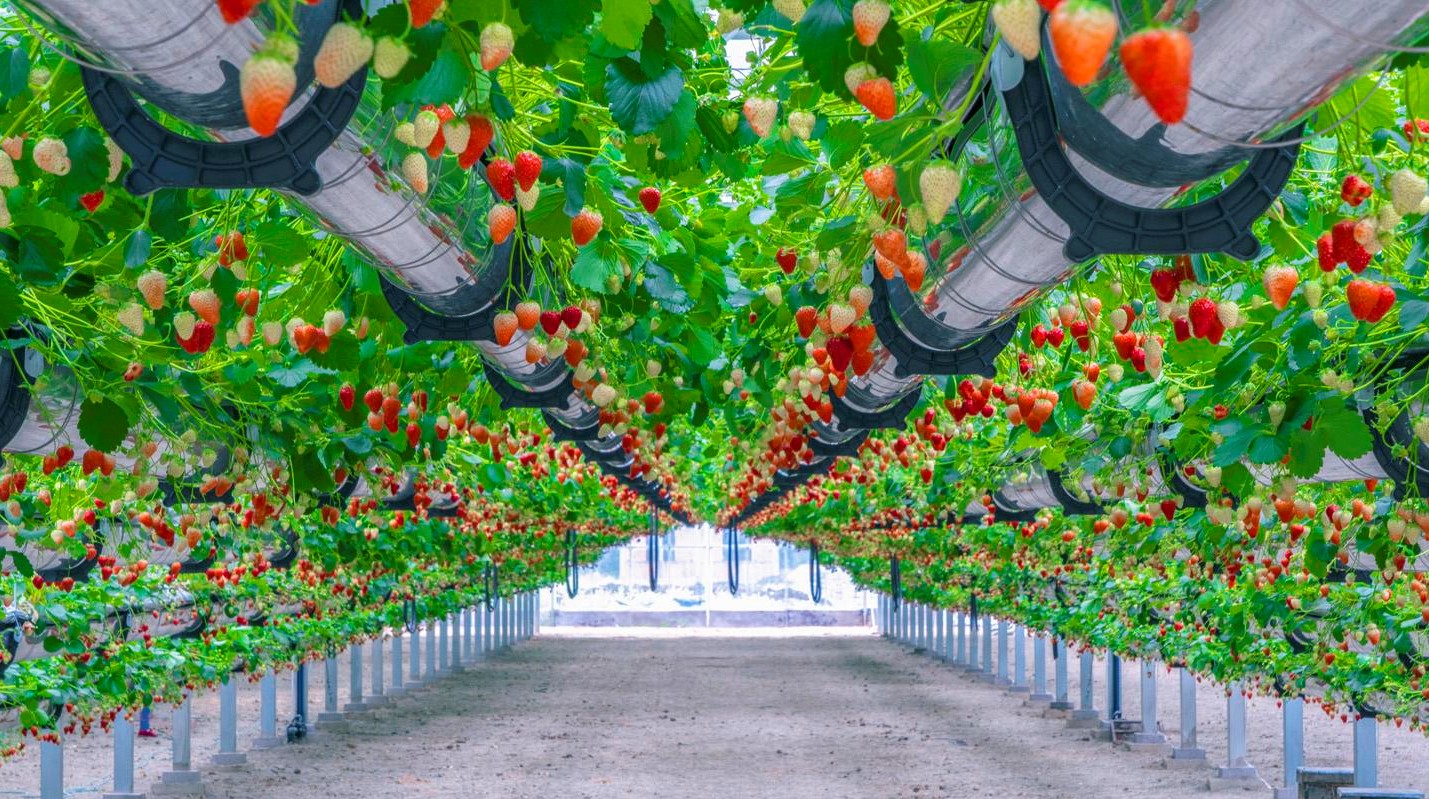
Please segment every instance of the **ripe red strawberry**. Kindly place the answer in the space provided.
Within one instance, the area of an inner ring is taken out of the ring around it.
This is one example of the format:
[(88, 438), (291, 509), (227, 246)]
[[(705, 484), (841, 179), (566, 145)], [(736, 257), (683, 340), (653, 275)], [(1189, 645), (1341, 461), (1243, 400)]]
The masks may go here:
[(649, 214), (655, 214), (660, 205), (662, 197), (661, 191), (657, 188), (648, 186), (643, 188), (639, 192), (638, 197), (641, 204)]
[(829, 340), (825, 346), (834, 370), (838, 372), (845, 372), (849, 366), (854, 352), (852, 345), (846, 338), (839, 336)]
[(883, 164), (864, 170), (863, 175), (864, 181), (870, 192), (879, 202), (885, 202), (892, 197), (896, 190), (896, 176), (893, 167), (887, 164)]
[(1039, 5), (1050, 14), (1050, 13), (1054, 11), (1061, 5), (1064, 0), (1038, 0)]
[(297, 79), (292, 60), (279, 52), (285, 45), (271, 42), (248, 59), (240, 71), (240, 90), (247, 119), (251, 128), (262, 137), (270, 136), (276, 131), (296, 89)]
[(531, 151), (521, 151), (516, 157), (514, 168), (517, 182), (523, 191), (529, 191), (541, 174), (543, 162), (540, 156)]
[(776, 253), (776, 262), (785, 274), (792, 274), (797, 265), (797, 252), (781, 247)]
[(1166, 269), (1155, 269), (1150, 276), (1150, 281), (1157, 297), (1161, 302), (1168, 303), (1173, 301), (1182, 281), (1174, 271)]
[(421, 427), (415, 422), (409, 422), (405, 431), (407, 441), (410, 447), (415, 448), (421, 439)]
[(873, 47), (877, 41), (890, 16), (890, 9), (888, 4), (882, 0), (857, 0), (852, 9), (852, 19), (856, 38), (863, 47)]
[(1207, 338), (1218, 321), (1216, 305), (1214, 301), (1206, 297), (1201, 297), (1191, 303), (1188, 313), (1193, 334), (1197, 337)]
[(603, 219), (601, 214), (588, 208), (584, 208), (572, 219), (571, 226), (572, 238), (578, 247), (582, 247), (589, 243), (600, 231), (603, 225)]
[(1350, 174), (1344, 179), (1341, 189), (1341, 197), (1344, 202), (1357, 207), (1374, 194), (1374, 187), (1357, 174)]
[(467, 145), (458, 158), (459, 166), (463, 169), (469, 169), (477, 162), (490, 144), (494, 137), (494, 127), (488, 118), (480, 114), (471, 114), (466, 118), (470, 129), (470, 134)]
[(226, 23), (231, 25), (246, 19), (264, 0), (217, 0), (217, 4), (222, 16)]
[(1184, 118), (1189, 100), (1193, 46), (1188, 35), (1180, 29), (1160, 27), (1140, 31), (1126, 38), (1120, 48), (1121, 59), (1129, 77), (1160, 119), (1167, 124), (1176, 124)]
[(1188, 340), (1192, 337), (1189, 320), (1185, 317), (1179, 316), (1173, 319), (1173, 333), (1174, 337), (1177, 342), (1184, 342)]
[(355, 388), (350, 384), (345, 383), (340, 387), (338, 395), (339, 400), (345, 411), (351, 411), (354, 406), (356, 397)]
[(385, 395), (381, 389), (374, 387), (365, 392), (363, 399), (365, 404), (371, 413), (376, 413), (381, 412), (385, 398)]
[(539, 321), (541, 328), (545, 331), (548, 336), (554, 336), (560, 329), (562, 322), (560, 314), (555, 311), (547, 310), (540, 314)]
[(81, 195), (79, 199), (81, 205), (91, 214), (95, 212), (103, 202), (105, 198), (105, 193), (102, 189), (97, 191)]
[(885, 121), (891, 119), (897, 112), (897, 96), (892, 84), (886, 77), (878, 77), (860, 83), (855, 91), (855, 95), (860, 104), (878, 119)]
[(649, 391), (642, 397), (645, 413), (651, 415), (658, 414), (662, 408), (664, 400), (662, 395), (658, 392), (654, 391)]
[(421, 28), (430, 23), (444, 4), (444, 0), (408, 0), (410, 19), (413, 28)]
[(255, 289), (242, 289), (235, 293), (235, 304), (246, 316), (256, 316), (258, 311), (261, 298), (260, 292)]
[(246, 243), (246, 238), (242, 232), (235, 231), (219, 235), (215, 237), (214, 244), (218, 251), (220, 265), (227, 267), (237, 262), (246, 261), (250, 255)]
[(540, 305), (533, 301), (527, 300), (518, 303), (514, 310), (520, 329), (529, 331), (535, 328), (539, 321), (541, 313)]
[(1337, 264), (1347, 262), (1358, 243), (1355, 237), (1355, 220), (1351, 219), (1338, 221), (1333, 227), (1331, 232), (1333, 248), (1333, 256)]
[(517, 222), (517, 213), (512, 206), (505, 204), (497, 204), (492, 207), (488, 214), (488, 229), (493, 243), (499, 245), (505, 242), (511, 234)]
[(1352, 273), (1357, 274), (1361, 273), (1366, 269), (1373, 259), (1373, 255), (1362, 245), (1356, 241), (1351, 248), (1346, 260), (1347, 266)]
[(493, 319), (494, 340), (500, 347), (509, 344), (518, 328), (517, 315), (509, 311), (503, 311), (496, 314)]
[(1346, 296), (1352, 315), (1357, 319), (1374, 323), (1380, 321), (1394, 306), (1396, 299), (1395, 291), (1391, 286), (1364, 279), (1357, 278), (1348, 283)]
[(486, 171), (487, 180), (498, 197), (509, 202), (515, 198), (516, 178), (516, 171), (511, 162), (503, 158), (495, 158), (488, 163)]
[(818, 317), (818, 312), (813, 306), (802, 306), (796, 311), (795, 315), (796, 323), (798, 328), (799, 336), (806, 339), (810, 337), (817, 325)]
[(561, 311), (561, 321), (570, 330), (574, 331), (580, 323), (584, 315), (583, 311), (578, 306), (568, 306)]
[(1324, 272), (1333, 272), (1340, 261), (1336, 258), (1335, 251), (1334, 238), (1331, 233), (1325, 233), (1317, 239), (1316, 246), (1319, 269)]
[(194, 325), (191, 335), (185, 339), (180, 337), (179, 342), (184, 350), (191, 354), (201, 354), (207, 352), (214, 341), (216, 333), (214, 325), (206, 320), (199, 320)]
[(1263, 274), (1263, 287), (1271, 303), (1279, 310), (1283, 310), (1288, 306), (1299, 279), (1298, 274), (1294, 268), (1286, 265), (1268, 267)]
[(902, 269), (909, 265), (907, 242), (906, 236), (902, 230), (896, 227), (890, 227), (873, 236), (873, 244), (876, 251)]
[(1054, 53), (1063, 73), (1073, 86), (1086, 86), (1095, 80), (1103, 65), (1117, 33), (1117, 22), (1115, 14), (1099, 0), (1072, 0), (1061, 4), (1051, 14), (1048, 27)]

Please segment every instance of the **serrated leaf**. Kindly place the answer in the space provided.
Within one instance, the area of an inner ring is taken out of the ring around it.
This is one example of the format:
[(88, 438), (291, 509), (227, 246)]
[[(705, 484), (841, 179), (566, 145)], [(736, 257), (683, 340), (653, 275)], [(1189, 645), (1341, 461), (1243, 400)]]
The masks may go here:
[(676, 314), (686, 313), (694, 307), (694, 303), (686, 291), (675, 279), (671, 272), (659, 264), (652, 262), (646, 264), (644, 268), (645, 278), (642, 286), (650, 296), (657, 301), (665, 311)]
[(104, 452), (112, 452), (120, 447), (128, 433), (129, 420), (121, 406), (106, 397), (95, 401), (87, 400), (81, 405), (78, 427), (81, 438), (94, 449)]
[(639, 64), (630, 58), (620, 58), (607, 66), (605, 88), (612, 116), (622, 129), (634, 135), (640, 135), (651, 132), (672, 113), (684, 86), (683, 72), (672, 65), (659, 75), (652, 78), (645, 75)]
[(606, 292), (606, 278), (615, 272), (617, 265), (606, 249), (596, 241), (582, 248), (571, 266), (570, 278), (573, 283), (590, 291), (601, 293)]
[[(23, 308), (19, 290), (15, 282), (5, 272), (0, 272), (0, 333), (16, 324), (20, 319)], [(0, 357), (9, 357), (9, 353), (0, 355)]]
[(135, 231), (126, 244), (124, 254), (124, 265), (130, 269), (137, 269), (147, 264), (152, 248), (152, 234), (146, 229), (141, 228)]
[(593, 21), (595, 11), (599, 4), (596, 0), (521, 0), (516, 5), (521, 17), (537, 36), (547, 41), (554, 42), (583, 30)]
[(935, 36), (925, 41), (916, 31), (908, 31), (904, 37), (907, 65), (915, 85), (930, 99), (935, 106), (941, 107), (958, 81), (982, 61), (982, 54), (966, 46), (945, 38)]
[(852, 21), (852, 0), (817, 0), (808, 7), (798, 26), (796, 41), (797, 50), (809, 75), (825, 90), (847, 99), (853, 98), (844, 81), (845, 71), (856, 62), (866, 61), (873, 65), (880, 75), (893, 78), (903, 61), (903, 44), (896, 19), (889, 18), (873, 48), (863, 48), (854, 36)]
[(332, 375), (338, 373), (334, 370), (320, 367), (307, 358), (303, 358), (290, 365), (285, 364), (274, 367), (268, 371), (267, 375), (269, 379), (286, 388), (294, 388), (306, 381), (311, 375)]
[(602, 0), (601, 7), (602, 18), (600, 30), (611, 43), (626, 50), (633, 50), (639, 46), (643, 32), (655, 13), (649, 0)]
[(1353, 460), (1367, 454), (1373, 449), (1373, 435), (1361, 415), (1344, 407), (1336, 400), (1332, 400), (1329, 410), (1322, 411), (1322, 416), (1316, 420), (1315, 428), (1325, 430), (1328, 448), (1342, 458)]

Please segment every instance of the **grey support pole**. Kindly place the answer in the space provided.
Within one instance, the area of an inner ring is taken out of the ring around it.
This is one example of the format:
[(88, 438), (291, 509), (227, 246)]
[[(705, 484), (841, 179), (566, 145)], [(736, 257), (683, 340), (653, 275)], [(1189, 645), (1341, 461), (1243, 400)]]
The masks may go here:
[(1284, 774), (1284, 785), (1274, 790), (1274, 799), (1299, 799), (1298, 772), (1304, 760), (1303, 698), (1285, 698), (1282, 703)]
[(237, 741), (237, 683), (232, 672), (219, 688), (220, 709), (218, 749), (211, 762), (214, 766), (225, 767), (241, 766), (247, 762), (246, 754), (238, 750)]
[(64, 762), (63, 745), (43, 741), (40, 745), (40, 799), (64, 799)]
[(1000, 618), (997, 625), (998, 650), (997, 655), (997, 671), (995, 684), (1005, 686), (1012, 685), (1009, 676), (1009, 634), (1010, 630), (1009, 621)]
[(192, 768), (191, 759), (192, 708), (190, 699), (186, 696), (182, 703), (173, 709), (172, 720), (172, 770), (161, 774), (162, 792), (165, 796), (179, 795), (202, 795), (204, 791), (201, 774)]
[(1030, 689), (1027, 680), (1026, 639), (1025, 627), (1016, 623), (1013, 627), (1013, 678), (1009, 689), (1010, 693), (1028, 693)]
[(438, 655), (437, 659), (439, 672), (445, 674), (450, 670), (449, 647), (449, 617), (443, 616), (437, 621), (438, 627)]
[[(978, 618), (970, 616), (966, 638), (968, 656), (964, 666), (970, 671), (978, 671), (982, 668), (980, 664)], [(985, 625), (987, 621), (985, 618), (981, 620)]]
[(1122, 676), (1121, 661), (1117, 655), (1109, 653), (1106, 659), (1107, 683), (1107, 719), (1111, 721), (1122, 718), (1122, 693), (1121, 680)]
[(277, 729), (277, 673), (269, 670), (260, 680), (260, 710), (259, 715), (260, 735), (251, 742), (253, 749), (266, 749), (278, 747), (284, 743), (284, 739), (278, 736)]
[(464, 670), (463, 661), (463, 629), (463, 618), (461, 609), (457, 609), (449, 615), (452, 634), (452, 642), (449, 660), (453, 671), (459, 672)]
[(374, 705), (384, 704), (389, 701), (384, 687), (385, 677), (384, 672), (385, 668), (383, 642), (380, 634), (370, 642), (372, 660), (371, 669), (372, 674), (371, 681), (371, 696), (369, 704)]
[(428, 621), (425, 633), (425, 667), (423, 677), (424, 681), (429, 683), (434, 682), (438, 675), (437, 652), (437, 636), (436, 621), (433, 619)]
[(422, 683), (421, 656), (421, 624), (418, 620), (413, 626), (410, 636), (409, 652), (410, 660), (410, 667), (408, 675), (409, 688), (419, 688)]
[(476, 636), (475, 615), (475, 608), (468, 607), (463, 610), (463, 622), (465, 626), (464, 644), (465, 650), (465, 661), (470, 662), (475, 661), (478, 647)]
[(1079, 660), (1079, 705), (1072, 713), (1067, 727), (1079, 729), (1091, 729), (1100, 727), (1100, 714), (1094, 703), (1093, 671), (1095, 667), (1093, 653), (1089, 650), (1083, 650)]
[(364, 703), (363, 680), (364, 667), (363, 660), (363, 651), (361, 643), (355, 643), (348, 649), (349, 659), (349, 702), (343, 709), (348, 712), (360, 712), (366, 710), (368, 706)]
[(324, 660), (324, 675), (325, 679), (324, 702), (324, 710), (318, 715), (317, 722), (326, 729), (345, 729), (345, 716), (340, 712), (339, 703), (339, 670), (336, 656), (331, 656)]
[(114, 746), (114, 770), (113, 791), (104, 794), (102, 799), (142, 799), (143, 795), (134, 792), (134, 775), (135, 729), (133, 722), (121, 715), (116, 717), (112, 726)]
[(1353, 732), (1353, 748), (1354, 752), (1353, 765), (1353, 786), (1357, 788), (1379, 788), (1377, 756), (1377, 719), (1372, 716), (1363, 716), (1355, 720)]
[(1239, 682), (1228, 685), (1227, 712), (1227, 731), (1228, 753), (1226, 766), (1217, 767), (1217, 777), (1227, 780), (1258, 780), (1258, 770), (1248, 761), (1247, 738), (1247, 714), (1245, 697)]
[(969, 614), (965, 612), (958, 612), (958, 634), (956, 648), (955, 662), (960, 665), (966, 666), (970, 663), (969, 658), (969, 627), (970, 621)]
[(1167, 742), (1166, 736), (1160, 732), (1157, 719), (1158, 714), (1157, 699), (1156, 662), (1144, 658), (1140, 664), (1141, 723), (1142, 727), (1141, 732), (1133, 735), (1132, 742), (1137, 744), (1160, 745)]
[[(495, 638), (496, 629), (495, 620), (495, 611), (493, 606), (487, 607), (481, 615), (484, 626), (484, 631), (483, 642), (484, 646), (483, 653), (488, 654), (494, 652), (496, 647)], [(497, 600), (492, 599), (493, 603)]]
[(1032, 692), (1029, 699), (1035, 702), (1044, 703), (1050, 703), (1054, 698), (1048, 691), (1046, 663), (1047, 657), (1047, 641), (1044, 635), (1039, 634), (1034, 636), (1033, 643), (1033, 679)]
[(1197, 707), (1196, 702), (1197, 686), (1195, 676), (1185, 667), (1179, 669), (1180, 722), (1180, 743), (1172, 749), (1171, 759), (1175, 761), (1192, 761), (1197, 763), (1204, 762), (1206, 758), (1206, 751), (1197, 746)]
[(1052, 641), (1053, 656), (1055, 664), (1055, 691), (1054, 698), (1050, 706), (1052, 710), (1068, 711), (1072, 710), (1074, 704), (1070, 701), (1069, 686), (1069, 671), (1068, 667), (1069, 653), (1062, 639), (1054, 637)]
[(991, 617), (983, 616), (982, 664), (982, 670), (987, 680), (992, 681), (995, 676), (993, 660), (993, 621)]
[(934, 624), (934, 638), (933, 655), (937, 658), (945, 658), (947, 647), (947, 627), (948, 613), (946, 609), (939, 609), (935, 611)]
[(391, 685), (388, 692), (391, 696), (405, 691), (404, 680), (405, 676), (404, 659), (404, 643), (401, 633), (404, 628), (401, 624), (394, 631), (392, 639), (392, 674)]

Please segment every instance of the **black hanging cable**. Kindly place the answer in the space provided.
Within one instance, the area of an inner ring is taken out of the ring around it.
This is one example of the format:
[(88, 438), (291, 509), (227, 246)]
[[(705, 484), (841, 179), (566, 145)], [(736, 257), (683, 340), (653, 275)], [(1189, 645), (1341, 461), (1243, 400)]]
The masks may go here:
[(647, 538), (647, 559), (649, 574), (649, 585), (651, 591), (657, 591), (659, 580), (659, 554), (658, 511), (652, 507), (650, 513), (650, 520)]
[(896, 613), (899, 612), (901, 604), (901, 567), (899, 558), (895, 556), (890, 559), (890, 597), (892, 604), (892, 612)]
[(737, 596), (739, 588), (740, 568), (738, 546), (737, 542), (738, 532), (737, 528), (731, 527), (726, 532), (726, 556), (728, 585), (732, 596)]
[(817, 542), (810, 542), (810, 577), (811, 599), (815, 605), (822, 603), (822, 574), (820, 564), (820, 550)]
[(575, 598), (579, 592), (579, 567), (577, 551), (577, 536), (575, 528), (567, 529), (566, 538), (566, 590), (570, 598)]
[(486, 595), (485, 600), (488, 613), (495, 613), (495, 600), (499, 593), (499, 577), (497, 569), (494, 563), (488, 563), (486, 570)]

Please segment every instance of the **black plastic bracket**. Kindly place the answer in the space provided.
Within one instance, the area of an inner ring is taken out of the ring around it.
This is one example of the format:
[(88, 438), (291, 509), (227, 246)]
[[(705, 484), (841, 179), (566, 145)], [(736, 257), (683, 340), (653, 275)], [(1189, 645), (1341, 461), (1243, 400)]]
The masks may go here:
[(575, 428), (567, 425), (548, 410), (543, 410), (542, 414), (550, 429), (553, 437), (556, 441), (573, 442), (585, 442), (597, 440), (599, 431), (600, 423), (584, 428)]
[(1183, 502), (1182, 506), (1186, 508), (1198, 509), (1205, 508), (1208, 503), (1208, 495), (1206, 491), (1193, 485), (1186, 480), (1170, 448), (1161, 448), (1158, 454), (1159, 464), (1165, 484), (1182, 498)]
[(288, 529), (285, 534), (285, 542), (284, 547), (267, 560), (270, 569), (279, 570), (287, 570), (296, 562), (301, 548), (300, 537), (294, 530)]
[(87, 545), (95, 546), (96, 554), (95, 558), (72, 558), (68, 557), (61, 559), (59, 563), (51, 567), (41, 568), (36, 568), (34, 572), (47, 582), (53, 583), (69, 578), (77, 582), (85, 582), (98, 564), (98, 557), (103, 551), (104, 542), (102, 538), (85, 534), (83, 539)]
[(30, 406), (31, 396), (27, 378), (19, 363), (24, 356), (23, 348), (7, 353), (0, 353), (0, 448), (9, 443), (25, 424)]
[(1419, 464), (1429, 464), (1429, 448), (1421, 444), (1413, 432), (1408, 411), (1401, 410), (1389, 423), (1382, 434), (1379, 427), (1380, 417), (1373, 402), (1360, 412), (1372, 432), (1372, 451), (1376, 461), (1394, 485), (1393, 495), (1396, 500), (1402, 501), (1408, 497), (1410, 486), (1419, 497), (1429, 497), (1429, 472), (1417, 465), (1409, 459), (1395, 456), (1393, 450), (1398, 444), (1417, 454)]
[(857, 455), (861, 446), (868, 439), (869, 431), (865, 430), (860, 430), (851, 438), (839, 444), (831, 444), (817, 438), (809, 438), (806, 445), (817, 457), (853, 457)]
[[(269, 137), (232, 142), (211, 142), (188, 137), (166, 129), (139, 105), (130, 86), (111, 74), (81, 67), (83, 85), (95, 115), (106, 132), (131, 159), (133, 165), (125, 179), (125, 189), (139, 197), (161, 188), (280, 189), (311, 196), (322, 189), (322, 179), (315, 167), (316, 160), (337, 140), (355, 115), (367, 81), (367, 69), (361, 69), (340, 88), (317, 87), (306, 106)], [(344, 0), (343, 13), (356, 19), (363, 16), (361, 0)]]
[[(478, 280), (477, 293), (492, 297), (493, 301), (480, 311), (466, 316), (448, 316), (433, 312), (422, 305), (418, 299), (384, 276), (380, 278), (381, 291), (393, 312), (405, 327), (404, 341), (409, 344), (425, 341), (489, 341), (495, 338), (493, 323), (495, 315), (506, 308), (515, 296), (515, 288), (529, 289), (534, 275), (532, 264), (523, 247), (515, 246), (520, 236), (512, 235), (503, 243), (492, 248), (492, 264), (487, 270), (493, 274), (488, 281), (485, 271)], [(496, 269), (496, 264), (506, 264), (505, 271)]]
[(887, 280), (875, 269), (871, 284), (873, 298), (869, 308), (870, 317), (882, 346), (896, 359), (895, 376), (903, 378), (919, 375), (976, 375), (992, 377), (996, 374), (995, 359), (1007, 346), (1015, 335), (1018, 321), (1015, 317), (995, 327), (987, 334), (971, 343), (955, 344), (937, 348), (929, 347), (914, 340), (910, 332), (926, 341), (946, 339), (950, 331), (938, 322), (920, 311), (895, 317), (892, 307), (896, 299), (902, 307), (916, 309), (920, 304), (903, 280)]
[(1105, 511), (1105, 507), (1100, 503), (1080, 500), (1071, 493), (1065, 486), (1061, 472), (1054, 470), (1048, 470), (1047, 475), (1051, 492), (1060, 503), (1064, 514), (1076, 516), (1097, 516)]
[(1250, 157), (1243, 173), (1217, 196), (1186, 207), (1164, 209), (1133, 207), (1106, 196), (1079, 174), (1066, 154), (1043, 62), (1042, 58), (1026, 64), (1022, 80), (1002, 93), (1014, 129), (1024, 167), (1041, 198), (1072, 230), (1063, 252), (1070, 261), (1079, 262), (1109, 254), (1164, 255), (1223, 252), (1242, 261), (1253, 259), (1262, 247), (1250, 228), (1280, 194), (1296, 164), (1302, 125), (1292, 128), (1279, 138), (1286, 146), (1259, 150)]
[(543, 409), (557, 405), (568, 399), (574, 390), (574, 373), (563, 365), (558, 368), (565, 368), (565, 374), (554, 386), (538, 391), (529, 391), (516, 387), (488, 361), (483, 360), (484, 373), (488, 381), (500, 398), (500, 406), (504, 411), (516, 408), (526, 408)]
[(921, 399), (921, 391), (914, 390), (884, 410), (873, 412), (862, 411), (853, 408), (842, 398), (830, 392), (829, 399), (842, 427), (849, 429), (857, 428), (867, 430), (881, 429), (896, 430), (905, 428), (907, 418)]

